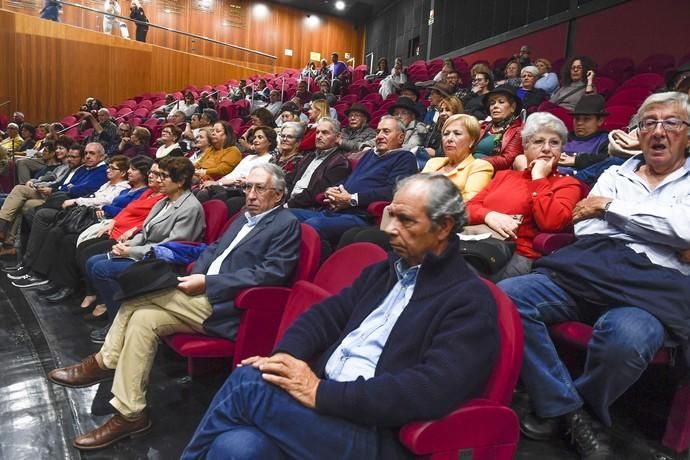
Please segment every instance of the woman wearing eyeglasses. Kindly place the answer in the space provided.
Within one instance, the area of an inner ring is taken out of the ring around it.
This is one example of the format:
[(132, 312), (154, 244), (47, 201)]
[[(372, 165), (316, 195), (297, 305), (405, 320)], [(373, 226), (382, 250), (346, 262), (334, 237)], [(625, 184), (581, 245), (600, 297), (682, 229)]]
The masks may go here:
[(567, 138), (567, 130), (563, 122), (550, 113), (538, 112), (529, 116), (522, 131), (522, 140), (528, 167), (523, 171), (506, 170), (498, 171), (490, 184), (467, 203), (469, 225), (487, 225), (497, 238), (514, 241), (516, 245), (515, 254), (505, 267), (490, 278), (495, 281), (530, 272), (532, 261), (541, 255), (533, 248), (533, 238), (540, 232), (561, 232), (572, 225), (572, 211), (581, 197), (581, 190), (577, 180), (571, 177), (560, 175), (556, 169), (563, 145)]
[(161, 137), (157, 140), (161, 144), (155, 155), (158, 160), (169, 156), (172, 157), (179, 157), (184, 155), (178, 143), (182, 133), (182, 130), (172, 123), (169, 123), (164, 125), (161, 133)]
[(555, 92), (551, 96), (550, 102), (571, 111), (584, 94), (596, 94), (596, 88), (594, 84), (595, 70), (595, 64), (589, 57), (583, 56), (571, 58), (564, 64), (561, 77), (561, 87)]
[(299, 149), (300, 142), (304, 134), (304, 127), (302, 123), (290, 121), (284, 123), (279, 131), (278, 140), (278, 145), (274, 155), (270, 162), (276, 164), (284, 171), (287, 185), (289, 189), (294, 179), (295, 171), (297, 165), (303, 156)]
[(484, 120), (487, 116), (487, 111), (484, 102), (484, 96), (490, 92), (494, 87), (493, 79), (490, 73), (480, 70), (475, 73), (472, 80), (472, 87), (470, 92), (462, 99), (465, 114), (472, 115), (480, 121)]

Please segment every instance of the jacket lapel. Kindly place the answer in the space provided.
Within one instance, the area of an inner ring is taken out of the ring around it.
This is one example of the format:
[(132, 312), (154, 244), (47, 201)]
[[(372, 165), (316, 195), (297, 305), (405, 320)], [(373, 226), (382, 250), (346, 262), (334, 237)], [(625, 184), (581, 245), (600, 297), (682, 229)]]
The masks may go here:
[(276, 212), (280, 211), (278, 208), (261, 219), (259, 223), (253, 228), (250, 231), (233, 249), (230, 253), (231, 254), (243, 245), (246, 244), (254, 238), (261, 233), (262, 229), (274, 220)]

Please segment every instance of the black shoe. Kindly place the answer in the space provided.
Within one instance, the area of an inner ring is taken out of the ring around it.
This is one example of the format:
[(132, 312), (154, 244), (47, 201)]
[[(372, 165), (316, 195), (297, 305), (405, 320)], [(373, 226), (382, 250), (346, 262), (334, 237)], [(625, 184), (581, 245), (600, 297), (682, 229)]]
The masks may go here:
[(56, 286), (50, 282), (49, 283), (37, 289), (36, 292), (40, 295), (44, 297), (52, 295), (60, 289), (60, 287)]
[(23, 268), (23, 264), (20, 262), (21, 263), (16, 263), (18, 264), (4, 266), (1, 268), (2, 272), (9, 273), (16, 271), (22, 268)]
[(532, 413), (529, 413), (520, 420), (520, 430), (522, 434), (528, 438), (535, 440), (544, 441), (559, 437), (562, 431), (561, 417), (555, 417), (541, 418)]
[(72, 287), (65, 287), (64, 288), (60, 288), (55, 292), (51, 295), (50, 295), (45, 298), (48, 302), (53, 303), (57, 303), (61, 302), (70, 298), (74, 295), (75, 291)]
[(112, 382), (101, 382), (99, 385), (96, 393), (92, 401), (91, 410), (91, 415), (100, 416), (109, 415), (115, 413), (113, 408), (109, 402), (113, 396), (111, 392)]
[(110, 324), (108, 324), (104, 327), (99, 329), (93, 330), (90, 334), (90, 340), (94, 343), (99, 344), (103, 344), (108, 333), (110, 326)]
[(38, 286), (42, 286), (49, 283), (49, 280), (42, 278), (37, 275), (29, 275), (29, 276), (19, 279), (12, 281), (12, 285), (16, 287), (23, 288), (30, 288)]
[(22, 265), (16, 270), (7, 272), (7, 278), (11, 280), (15, 280), (24, 278), (31, 273), (29, 268)]
[(570, 443), (578, 452), (583, 460), (610, 460), (615, 459), (608, 439), (600, 426), (596, 428), (592, 419), (584, 409), (579, 409), (562, 416), (566, 427), (566, 434)]

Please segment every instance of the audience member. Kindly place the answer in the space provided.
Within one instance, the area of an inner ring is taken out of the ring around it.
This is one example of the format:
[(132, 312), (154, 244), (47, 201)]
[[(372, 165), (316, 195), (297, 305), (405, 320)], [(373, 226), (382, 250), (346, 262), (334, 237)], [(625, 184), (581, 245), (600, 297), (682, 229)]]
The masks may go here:
[(304, 128), (302, 124), (294, 121), (286, 121), (279, 130), (277, 151), (270, 162), (279, 166), (283, 171), (288, 189), (292, 188), (297, 167), (303, 157), (299, 149), (299, 145), (304, 133)]
[(593, 94), (597, 92), (594, 83), (595, 72), (594, 70), (595, 66), (591, 59), (585, 56), (571, 58), (564, 64), (561, 79), (561, 87), (553, 93), (550, 100), (551, 103), (560, 106), (569, 110), (573, 110), (578, 101), (586, 94)]
[(340, 184), (329, 187), (324, 194), (323, 208), (317, 210), (299, 209), (291, 209), (297, 218), (316, 229), (323, 240), (335, 244), (346, 230), (352, 227), (368, 226), (367, 206), (374, 201), (391, 201), (393, 193), (393, 189), (397, 181), (417, 172), (417, 163), (413, 154), (408, 150), (402, 148), (405, 137), (404, 123), (393, 116), (384, 116), (378, 125), (376, 139), (376, 147), (368, 150), (360, 160), (351, 175)]
[(240, 162), (242, 158), (240, 151), (235, 145), (235, 134), (232, 127), (225, 121), (219, 121), (214, 124), (211, 133), (211, 144), (195, 164), (195, 176), (202, 180), (214, 180), (224, 176), (232, 172)]
[(365, 76), (366, 81), (372, 81), (384, 79), (390, 74), (387, 58), (386, 57), (382, 57), (378, 59), (376, 72)]
[[(228, 99), (234, 102), (245, 99), (247, 95), (248, 88), (247, 87), (247, 83), (245, 79), (241, 79), (236, 87), (232, 88), (232, 89), (228, 95)], [(202, 93), (203, 98), (204, 93)], [(209, 95), (206, 93), (207, 97)]]
[(496, 172), (495, 178), (467, 204), (470, 225), (487, 225), (496, 238), (514, 241), (516, 245), (515, 252), (505, 267), (490, 277), (495, 281), (530, 272), (532, 261), (541, 255), (533, 248), (533, 238), (540, 232), (562, 232), (572, 225), (572, 212), (581, 195), (579, 182), (571, 177), (561, 176), (556, 170), (561, 148), (568, 136), (564, 123), (550, 113), (538, 112), (528, 117), (522, 135), (528, 167), (525, 171), (504, 170)]
[(456, 96), (450, 96), (452, 97), (442, 99), (439, 104), (439, 110), (437, 120), (435, 120), (429, 129), (429, 133), (426, 140), (426, 150), (430, 158), (431, 157), (441, 157), (444, 155), (442, 139), (443, 126), (450, 116), (463, 113), (463, 108), (462, 103)]
[(327, 80), (331, 80), (331, 73), (328, 62), (326, 59), (322, 59), (320, 63), (320, 67), (318, 70), (317, 75), (315, 79), (318, 82), (325, 79)]
[(322, 99), (317, 99), (311, 102), (307, 113), (308, 119), (307, 129), (303, 139), (299, 147), (300, 151), (304, 152), (312, 150), (316, 147), (315, 142), (316, 132), (316, 128), (319, 120), (324, 117), (337, 118), (337, 116), (334, 117), (330, 116), (330, 107), (328, 103), (325, 99), (321, 98)]
[(539, 77), (535, 84), (535, 88), (544, 90), (548, 95), (550, 97), (558, 89), (559, 85), (558, 76), (553, 72), (551, 72), (552, 67), (550, 61), (544, 58), (540, 58), (535, 61), (534, 66), (536, 66), (539, 72)]
[(417, 160), (418, 168), (421, 169), (428, 159), (428, 154), (424, 147), (429, 128), (423, 123), (416, 120), (419, 116), (417, 105), (410, 99), (403, 97), (399, 97), (395, 104), (391, 105), (388, 110), (388, 114), (400, 120), (404, 127), (404, 131), (405, 136), (402, 145), (394, 148), (401, 148), (413, 152)]
[(342, 182), (351, 172), (349, 163), (345, 151), (340, 148), (340, 123), (335, 119), (324, 117), (317, 122), (315, 140), (315, 149), (306, 153), (295, 169), (293, 182), (288, 182), (287, 197), (285, 206), (291, 208), (317, 209), (322, 205), (317, 198), (330, 187)]
[(482, 131), (480, 137), (480, 141), (475, 150), (474, 156), (485, 160), (492, 164), (496, 171), (511, 169), (515, 159), (523, 150), (523, 143), (521, 138), (522, 124), (520, 113), (522, 109), (522, 102), (517, 96), (515, 89), (509, 86), (503, 86), (495, 89), (485, 95), (484, 100), (486, 110), (490, 115), (490, 120), (482, 123)]
[(182, 131), (177, 125), (170, 123), (166, 123), (161, 131), (161, 137), (157, 140), (160, 145), (155, 154), (156, 159), (161, 159), (169, 156), (172, 157), (178, 157), (183, 156), (183, 153), (178, 142), (181, 136)]
[(466, 114), (475, 116), (480, 121), (484, 120), (488, 115), (484, 99), (484, 96), (494, 89), (493, 81), (490, 72), (478, 71), (473, 77), (471, 90), (462, 101), (464, 108)]
[[(192, 148), (185, 155), (194, 165), (197, 170), (196, 164), (203, 155), (207, 149), (211, 147), (212, 143), (212, 130), (208, 128), (203, 128), (196, 131), (198, 132)], [(195, 172), (195, 178), (200, 178), (199, 174)]]
[[(599, 179), (587, 198), (578, 203), (573, 212), (577, 241), (536, 262), (533, 273), (504, 281), (499, 285), (514, 301), (522, 318), (525, 338), (525, 348), (521, 376), (535, 413), (522, 418), (521, 431), (527, 437), (541, 440), (560, 435), (560, 428), (567, 430), (568, 438), (583, 459), (616, 457), (605, 429), (592, 418), (591, 414), (607, 426), (611, 426), (610, 405), (640, 377), (660, 348), (669, 340), (679, 343), (681, 349), (687, 351), (690, 321), (688, 276), (690, 272), (688, 261), (690, 214), (688, 207), (690, 163), (687, 158), (690, 105), (687, 95), (669, 92), (648, 96), (638, 111), (641, 154), (607, 170)], [(548, 325), (564, 321), (578, 321), (593, 325), (583, 372), (576, 379), (570, 375), (549, 338)]]
[[(331, 84), (329, 80), (321, 80), (319, 83), (319, 92), (327, 101), (330, 107), (333, 107), (337, 103), (337, 99), (336, 95), (332, 93), (331, 88)], [(313, 97), (312, 95), (312, 100), (314, 100)]]
[[(206, 112), (206, 110), (212, 110), (215, 112), (217, 107), (217, 96), (218, 92), (210, 93), (206, 91), (202, 91), (199, 98), (198, 103), (197, 111), (202, 114)], [(212, 124), (218, 117), (217, 113), (215, 113), (215, 117), (210, 123)]]
[(117, 0), (105, 0), (104, 3), (103, 28), (103, 33), (110, 35), (112, 31), (113, 24), (119, 27), (122, 38), (129, 39), (129, 31), (126, 22), (115, 16), (122, 16), (121, 6)]
[(255, 167), (250, 173), (245, 186), (247, 193), (247, 213), (238, 217), (221, 238), (204, 251), (195, 264), (191, 275), (178, 278), (177, 287), (128, 299), (119, 311), (100, 351), (76, 365), (52, 371), (48, 377), (57, 384), (72, 387), (91, 385), (103, 380), (114, 378), (112, 389), (114, 398), (110, 401), (117, 413), (101, 427), (75, 438), (74, 445), (80, 449), (91, 450), (105, 447), (127, 436), (148, 430), (152, 425), (146, 402), (148, 377), (157, 349), (158, 337), (178, 332), (206, 333), (234, 339), (242, 312), (234, 307), (234, 298), (241, 289), (263, 285), (285, 285), (297, 264), (300, 244), (300, 226), (291, 214), (279, 206), (285, 192), (285, 182), (279, 167), (268, 164)]
[(348, 289), (312, 307), (289, 328), (271, 356), (248, 358), (234, 371), (216, 395), (181, 458), (187, 460), (202, 458), (230, 458), (249, 454), (255, 458), (277, 458), (289, 456), (299, 458), (406, 458), (412, 456), (399, 442), (398, 428), (409, 422), (443, 417), (464, 401), (481, 395), (499, 353), (496, 306), (486, 286), (469, 270), (461, 257), (455, 233), (461, 230), (465, 220), (464, 206), (451, 182), (441, 176), (420, 175), (401, 183), (391, 206), (391, 221), (387, 228), (395, 253), (390, 259), (367, 268)]
[(84, 141), (85, 145), (94, 142), (98, 142), (103, 146), (104, 150), (107, 155), (116, 154), (120, 140), (117, 130), (117, 125), (112, 121), (110, 113), (107, 108), (102, 108), (97, 111), (96, 118), (91, 112), (79, 112), (77, 115), (82, 121), (80, 128), (86, 129), (88, 122), (93, 131)]
[(164, 105), (161, 106), (154, 110), (153, 115), (160, 118), (166, 119), (168, 115), (172, 112), (177, 103), (177, 101), (172, 94), (166, 94), (164, 101)]
[(135, 35), (136, 41), (142, 42), (146, 42), (146, 38), (149, 28), (148, 22), (149, 21), (141, 4), (138, 0), (131, 0), (130, 11), (129, 17), (135, 21)]
[(309, 90), (307, 81), (303, 80), (298, 82), (296, 91), (294, 97), (299, 99), (300, 102), (299, 105), (300, 110), (307, 104), (311, 101), (311, 94)]
[(423, 119), (423, 123), (428, 126), (429, 126), (435, 122), (438, 116), (439, 110), (438, 108), (440, 103), (443, 98), (447, 98), (452, 96), (454, 92), (451, 86), (444, 82), (436, 82), (430, 89), (430, 93), (429, 97), (430, 103), (425, 115)]
[(511, 60), (506, 64), (504, 72), (504, 79), (495, 83), (496, 86), (503, 86), (507, 85), (512, 87), (517, 88), (521, 85), (521, 67), (517, 60)]
[(349, 83), (350, 73), (345, 62), (339, 61), (339, 57), (338, 53), (331, 53), (331, 63), (329, 66), (332, 84), (332, 92), (338, 96), (341, 92), (342, 88)]
[(387, 99), (389, 95), (396, 93), (408, 80), (407, 75), (403, 73), (401, 64), (397, 64), (393, 67), (393, 71), (389, 74), (380, 82), (379, 89), (379, 94), (383, 99)]
[(54, 0), (44, 0), (44, 7), (40, 10), (39, 17), (43, 19), (59, 22), (59, 17), (62, 13), (62, 5), (60, 1)]
[(317, 76), (318, 72), (316, 68), (316, 65), (314, 61), (311, 61), (307, 63), (307, 64), (304, 68), (301, 73), (301, 77), (304, 79), (313, 79)]
[(514, 55), (514, 58), (520, 67), (524, 67), (533, 65), (530, 57), (531, 55), (531, 48), (527, 45), (521, 45), (520, 49), (518, 54)]
[(19, 126), (15, 123), (12, 122), (7, 125), (6, 132), (7, 137), (4, 140), (0, 141), (0, 174), (2, 174), (7, 166), (8, 162), (16, 153), (23, 142), (22, 138), (19, 134)]
[[(608, 150), (608, 133), (600, 130), (608, 113), (604, 110), (605, 100), (601, 95), (585, 95), (578, 102), (571, 114), (573, 118), (573, 132), (569, 133), (568, 141), (565, 145), (559, 161), (559, 172), (569, 175), (578, 174), (583, 170), (602, 161), (609, 159)], [(607, 166), (599, 172), (614, 164), (622, 164), (624, 160), (617, 157), (613, 157), (612, 163), (607, 161)], [(594, 183), (597, 178), (592, 178), (589, 182)]]
[(539, 70), (534, 66), (526, 66), (521, 71), (521, 83), (517, 89), (517, 96), (521, 99), (523, 107), (529, 114), (536, 111), (541, 103), (549, 98), (548, 94), (544, 90), (536, 88), (535, 84), (539, 76)]
[(195, 100), (194, 95), (191, 91), (186, 91), (184, 95), (184, 99), (177, 102), (175, 109), (182, 112), (184, 114), (185, 120), (191, 117), (193, 113), (197, 113), (198, 105)]
[(120, 125), (120, 132), (121, 140), (117, 150), (121, 154), (131, 158), (141, 155), (149, 156), (149, 149), (151, 134), (149, 130), (143, 126), (138, 126), (131, 130), (127, 129), (129, 124), (124, 123)]
[(369, 125), (371, 116), (367, 108), (360, 103), (355, 102), (345, 111), (348, 121), (348, 125), (342, 129), (340, 147), (349, 152), (358, 152), (374, 145), (374, 140), (376, 133)]
[(417, 108), (417, 120), (421, 122), (424, 115), (426, 111), (426, 107), (419, 101), (420, 95), (420, 91), (418, 87), (409, 81), (402, 85), (399, 90), (395, 91), (398, 97), (405, 97), (413, 101)]
[(473, 158), (472, 153), (478, 142), (480, 133), (480, 125), (474, 117), (464, 114), (452, 114), (445, 119), (441, 130), (444, 156), (430, 159), (422, 172), (429, 173), (438, 172), (449, 178), (457, 188), (466, 203), (489, 184), (494, 174), (493, 166), (486, 161)]
[(272, 89), (269, 94), (269, 99), (268, 103), (265, 108), (272, 114), (274, 119), (278, 114), (283, 104), (281, 97), (281, 92), (276, 89)]

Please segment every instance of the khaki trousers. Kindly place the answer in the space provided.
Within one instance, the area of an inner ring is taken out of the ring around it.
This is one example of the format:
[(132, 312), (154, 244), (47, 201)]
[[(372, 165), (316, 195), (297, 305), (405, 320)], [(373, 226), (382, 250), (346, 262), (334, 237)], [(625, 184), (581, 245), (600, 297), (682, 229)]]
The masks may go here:
[(29, 209), (39, 206), (46, 201), (36, 190), (25, 185), (18, 185), (13, 188), (0, 209), (0, 219), (13, 223), (6, 235), (5, 242), (8, 245), (13, 245), (19, 230), (21, 221), (18, 217), (24, 213)]
[(190, 333), (204, 333), (202, 323), (212, 314), (212, 307), (205, 295), (189, 296), (177, 289), (171, 289), (137, 297), (122, 304), (116, 316), (100, 351), (101, 363), (107, 368), (116, 370), (112, 390), (114, 397), (109, 403), (126, 418), (135, 418), (146, 408), (146, 395), (150, 372), (157, 350), (159, 337), (181, 332)]

